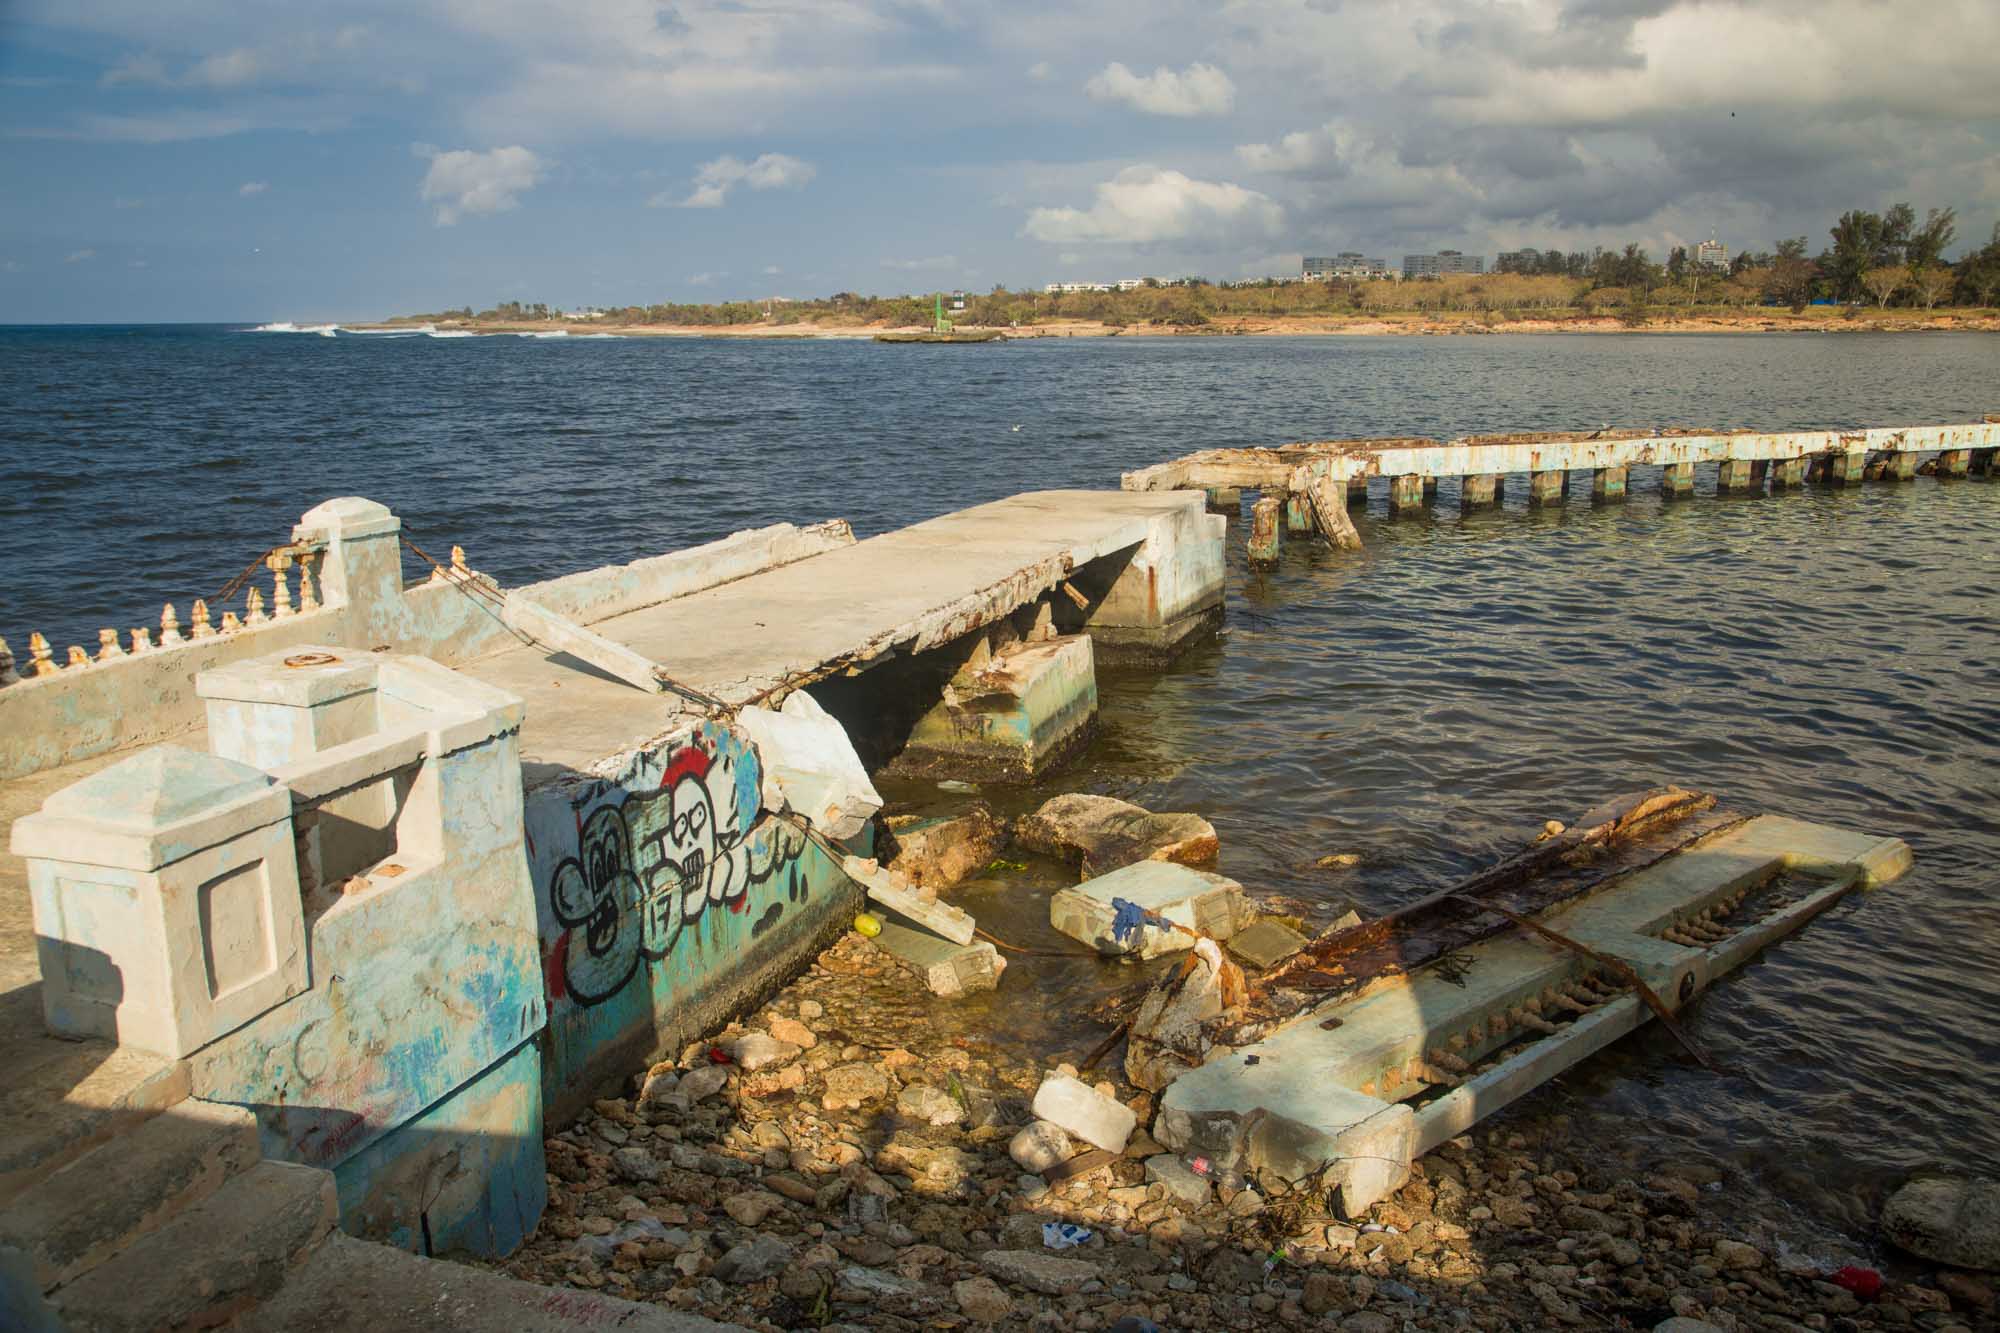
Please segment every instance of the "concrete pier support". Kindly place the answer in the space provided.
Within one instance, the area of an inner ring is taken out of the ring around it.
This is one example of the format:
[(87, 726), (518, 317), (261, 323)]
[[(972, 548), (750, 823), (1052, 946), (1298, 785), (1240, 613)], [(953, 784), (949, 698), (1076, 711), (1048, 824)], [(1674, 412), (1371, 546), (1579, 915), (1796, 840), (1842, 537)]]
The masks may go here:
[(1248, 559), (1252, 566), (1268, 567), (1276, 564), (1279, 556), (1283, 526), (1281, 519), (1282, 501), (1274, 494), (1265, 494), (1253, 505), (1251, 529), (1248, 544)]
[(1221, 514), (1231, 518), (1240, 517), (1242, 496), (1239, 487), (1208, 487), (1206, 491), (1206, 507), (1209, 512)]
[(1970, 467), (1970, 450), (1947, 450), (1938, 453), (1936, 473), (1939, 477), (1961, 478), (1968, 475)]
[(1861, 484), (1865, 474), (1867, 457), (1865, 451), (1830, 453), (1827, 457), (1827, 479), (1830, 484), (1842, 486)]
[(1390, 479), (1390, 505), (1392, 512), (1399, 514), (1423, 509), (1426, 496), (1425, 480), (1416, 474), (1397, 475)]
[(1912, 481), (1916, 478), (1918, 458), (1914, 452), (1906, 451), (1895, 451), (1886, 456), (1882, 479), (1886, 481)]
[(1531, 473), (1530, 503), (1537, 505), (1561, 504), (1563, 498), (1567, 476), (1565, 471), (1556, 470)]
[(1719, 467), (1717, 488), (1718, 494), (1747, 493), (1760, 487), (1763, 478), (1753, 475), (1753, 463), (1749, 460), (1725, 460)]
[(1091, 638), (1079, 635), (1014, 645), (994, 654), (980, 650), (950, 679), (942, 701), (919, 720), (902, 751), (886, 770), (899, 775), (977, 781), (1014, 782), (1033, 780), (1066, 762), (1089, 740), (1098, 703)]
[(1284, 503), (1285, 531), (1292, 535), (1304, 535), (1312, 533), (1314, 529), (1310, 498), (1306, 492), (1297, 490), (1286, 490)]
[(1771, 459), (1752, 459), (1750, 465), (1751, 491), (1760, 493), (1766, 489), (1771, 469)]
[(1603, 502), (1622, 501), (1626, 495), (1628, 469), (1622, 466), (1597, 469), (1594, 474), (1593, 493), (1596, 500)]
[(1801, 458), (1776, 461), (1771, 472), (1771, 485), (1774, 489), (1797, 488), (1803, 484), (1805, 477), (1806, 460)]
[(1990, 449), (1978, 449), (1969, 451), (1971, 462), (1971, 471), (1973, 475), (1992, 476), (1996, 475), (1996, 455), (2000, 455), (2000, 450)]
[(1668, 498), (1684, 497), (1692, 494), (1694, 487), (1694, 464), (1690, 462), (1666, 464), (1663, 469), (1662, 482), (1662, 494)]
[(1488, 473), (1464, 476), (1461, 480), (1461, 507), (1491, 505), (1499, 500), (1499, 478), (1497, 474)]

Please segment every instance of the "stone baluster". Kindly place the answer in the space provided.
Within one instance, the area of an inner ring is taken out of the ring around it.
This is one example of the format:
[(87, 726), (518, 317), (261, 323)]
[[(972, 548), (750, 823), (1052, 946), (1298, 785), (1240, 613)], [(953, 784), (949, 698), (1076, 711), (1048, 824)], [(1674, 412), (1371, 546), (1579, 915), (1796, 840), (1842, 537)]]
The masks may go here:
[(298, 559), (299, 599), (299, 612), (304, 613), (318, 609), (320, 604), (315, 589), (313, 575), (314, 564), (318, 553), (308, 551), (301, 553)]
[(18, 683), (21, 679), (15, 669), (15, 659), (5, 639), (0, 637), (0, 687)]
[(159, 644), (164, 648), (183, 644), (185, 639), (180, 629), (175, 607), (169, 602), (164, 605), (161, 620)]
[(260, 590), (253, 586), (248, 592), (246, 599), (246, 612), (244, 623), (251, 626), (260, 625), (269, 619), (264, 609), (264, 600)]
[(136, 627), (130, 630), (131, 653), (137, 656), (151, 651), (154, 646), (150, 639), (150, 627)]
[(293, 613), (288, 574), (292, 561), (291, 552), (282, 549), (272, 553), (266, 560), (267, 566), (272, 572), (274, 583), (272, 606), (273, 619), (289, 618)]
[(86, 667), (91, 665), (91, 660), (80, 645), (72, 645), (68, 648), (67, 667)]
[(192, 622), (190, 628), (191, 639), (199, 640), (212, 636), (215, 632), (210, 622), (209, 607), (204, 599), (196, 599), (193, 604), (191, 611)]
[(241, 622), (234, 611), (225, 611), (223, 617), (219, 632), (225, 635), (237, 632), (241, 627)]
[(119, 643), (118, 635), (116, 629), (106, 628), (99, 631), (99, 650), (96, 659), (104, 661), (126, 655)]
[(40, 631), (31, 632), (29, 643), (31, 659), (31, 672), (36, 678), (56, 675), (59, 669), (53, 661), (49, 643)]

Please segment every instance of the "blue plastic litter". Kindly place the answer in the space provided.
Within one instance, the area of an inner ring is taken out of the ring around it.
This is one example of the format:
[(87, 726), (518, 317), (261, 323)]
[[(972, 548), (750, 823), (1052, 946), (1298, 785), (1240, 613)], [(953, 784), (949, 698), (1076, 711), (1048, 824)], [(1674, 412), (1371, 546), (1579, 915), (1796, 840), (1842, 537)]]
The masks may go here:
[(1114, 918), (1112, 929), (1114, 940), (1121, 945), (1137, 934), (1148, 922), (1155, 919), (1154, 914), (1128, 900), (1114, 897), (1112, 903)]
[(1060, 1250), (1084, 1244), (1090, 1240), (1092, 1234), (1090, 1230), (1071, 1223), (1048, 1222), (1043, 1225), (1042, 1231), (1045, 1248)]

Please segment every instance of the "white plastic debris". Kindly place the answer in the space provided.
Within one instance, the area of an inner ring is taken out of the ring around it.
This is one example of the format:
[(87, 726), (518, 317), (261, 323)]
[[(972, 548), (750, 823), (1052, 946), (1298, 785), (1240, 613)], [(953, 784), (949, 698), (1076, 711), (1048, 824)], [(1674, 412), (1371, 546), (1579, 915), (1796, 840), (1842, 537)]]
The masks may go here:
[(1033, 1100), (1033, 1112), (1040, 1119), (1049, 1121), (1099, 1148), (1115, 1153), (1123, 1152), (1136, 1125), (1136, 1114), (1115, 1099), (1100, 1094), (1079, 1080), (1065, 1075), (1051, 1075), (1042, 1082)]

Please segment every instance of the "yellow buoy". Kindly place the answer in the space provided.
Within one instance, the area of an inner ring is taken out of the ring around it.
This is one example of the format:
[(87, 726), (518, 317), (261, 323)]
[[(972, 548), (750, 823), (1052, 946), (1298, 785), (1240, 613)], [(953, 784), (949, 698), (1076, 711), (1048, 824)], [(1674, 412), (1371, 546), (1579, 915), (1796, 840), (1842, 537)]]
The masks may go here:
[(860, 913), (854, 918), (854, 927), (855, 931), (865, 937), (872, 938), (879, 935), (882, 929), (882, 924), (878, 919), (867, 913)]

